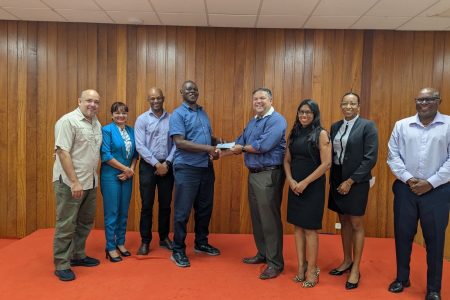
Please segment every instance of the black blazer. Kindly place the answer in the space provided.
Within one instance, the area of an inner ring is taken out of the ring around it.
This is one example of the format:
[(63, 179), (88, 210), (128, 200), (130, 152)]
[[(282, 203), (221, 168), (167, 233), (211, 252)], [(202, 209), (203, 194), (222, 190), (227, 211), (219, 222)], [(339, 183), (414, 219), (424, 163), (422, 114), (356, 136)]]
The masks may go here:
[[(378, 152), (378, 134), (376, 126), (374, 122), (369, 120), (358, 117), (349, 134), (346, 146), (346, 150), (344, 156), (342, 168), (342, 179), (345, 180), (350, 178), (357, 183), (368, 181), (372, 178), (371, 170), (376, 164)], [(332, 142), (343, 122), (343, 119), (333, 124), (330, 131), (331, 137)], [(334, 148), (332, 153), (334, 162)], [(333, 172), (333, 168), (331, 168), (331, 172)]]

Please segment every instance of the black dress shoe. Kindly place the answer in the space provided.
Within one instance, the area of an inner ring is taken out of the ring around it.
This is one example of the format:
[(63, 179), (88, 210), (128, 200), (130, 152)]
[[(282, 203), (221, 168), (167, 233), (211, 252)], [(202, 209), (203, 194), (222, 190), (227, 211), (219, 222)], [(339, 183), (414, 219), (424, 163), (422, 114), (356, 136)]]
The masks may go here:
[(260, 274), (259, 278), (263, 280), (265, 280), (275, 278), (282, 272), (282, 270), (269, 266)]
[(116, 263), (114, 262), (118, 262), (122, 261), (122, 258), (120, 256), (114, 257), (112, 257), (108, 250), (105, 250), (106, 256), (106, 258), (110, 260), (110, 261)]
[(149, 251), (149, 243), (141, 243), (141, 244), (137, 252), (137, 255), (148, 255)]
[(126, 257), (132, 256), (131, 255), (131, 254), (128, 250), (123, 252), (121, 251), (119, 247), (116, 247), (116, 248), (119, 252), (121, 256)]
[(189, 259), (184, 252), (173, 252), (171, 259), (178, 267), (190, 267), (190, 264)]
[(402, 292), (404, 288), (410, 287), (410, 281), (409, 279), (405, 281), (402, 281), (396, 280), (392, 282), (389, 286), (388, 291), (392, 292), (393, 293), (398, 293)]
[(426, 300), (441, 300), (441, 296), (439, 292), (427, 292), (425, 299)]
[(252, 257), (247, 257), (242, 259), (242, 262), (246, 264), (259, 264), (266, 263), (266, 258), (262, 257), (258, 255), (256, 255)]
[(73, 259), (70, 261), (70, 265), (73, 266), (93, 267), (100, 264), (100, 261), (97, 259), (86, 256), (85, 258), (81, 259)]
[(71, 281), (75, 279), (75, 275), (71, 269), (67, 269), (63, 270), (55, 270), (54, 274), (60, 279), (58, 280), (65, 281)]
[(204, 244), (202, 245), (195, 245), (194, 247), (194, 251), (198, 253), (203, 253), (211, 256), (215, 256), (220, 255), (220, 250), (209, 244)]
[(333, 269), (328, 273), (331, 275), (336, 276), (340, 276), (344, 274), (346, 272), (351, 270), (353, 265), (353, 263), (351, 263), (348, 267), (343, 270), (338, 270), (337, 268)]
[(349, 290), (354, 289), (356, 289), (358, 287), (361, 276), (361, 274), (359, 274), (358, 277), (358, 281), (356, 283), (352, 283), (348, 281), (346, 281), (345, 285), (345, 289)]
[(165, 239), (160, 241), (159, 244), (161, 248), (164, 248), (169, 250), (173, 250), (173, 243), (167, 236)]

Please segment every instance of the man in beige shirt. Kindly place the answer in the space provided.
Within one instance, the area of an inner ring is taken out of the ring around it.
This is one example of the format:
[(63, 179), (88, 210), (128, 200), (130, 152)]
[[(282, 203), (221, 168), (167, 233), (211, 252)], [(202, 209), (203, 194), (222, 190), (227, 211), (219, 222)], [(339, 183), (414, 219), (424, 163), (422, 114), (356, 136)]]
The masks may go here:
[(99, 260), (86, 256), (85, 251), (85, 245), (87, 237), (94, 223), (98, 180), (96, 170), (99, 158), (100, 148), (102, 141), (101, 125), (96, 116), (98, 112), (100, 100), (99, 94), (94, 90), (90, 89), (82, 92), (78, 102), (78, 108), (60, 118), (55, 125), (55, 146), (56, 158), (53, 170), (53, 182), (56, 199), (56, 223), (53, 249), (54, 253), (55, 275), (62, 281), (75, 280), (75, 275), (69, 267), (73, 266), (80, 266), (91, 267), (100, 264)]

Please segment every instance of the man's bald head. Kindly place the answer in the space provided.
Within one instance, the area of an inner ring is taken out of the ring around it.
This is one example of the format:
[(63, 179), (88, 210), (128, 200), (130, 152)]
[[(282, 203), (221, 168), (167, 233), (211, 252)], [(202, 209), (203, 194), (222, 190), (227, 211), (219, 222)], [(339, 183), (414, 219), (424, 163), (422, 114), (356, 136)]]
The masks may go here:
[(80, 97), (78, 100), (79, 108), (82, 113), (88, 120), (92, 120), (93, 116), (94, 118), (98, 112), (98, 110), (100, 102), (100, 97), (97, 91), (93, 89), (88, 89), (81, 92)]
[(83, 90), (80, 95), (80, 99), (86, 99), (91, 97), (95, 97), (99, 99), (100, 99), (100, 97), (97, 91), (93, 89), (85, 89), (87, 90)]
[(158, 114), (162, 114), (163, 110), (164, 97), (163, 93), (161, 89), (157, 87), (153, 87), (149, 89), (148, 94), (147, 100), (149, 101), (151, 109), (154, 113)]
[(440, 94), (439, 90), (430, 87), (426, 87), (421, 89), (417, 98), (422, 98), (425, 96), (427, 97), (440, 98)]
[(151, 87), (148, 92), (149, 97), (151, 95), (159, 95), (164, 97), (163, 94), (162, 90), (160, 88), (156, 87)]
[(438, 111), (441, 100), (439, 90), (430, 87), (426, 87), (421, 89), (415, 100), (416, 102), (416, 109), (419, 118), (423, 125), (427, 125), (433, 121)]

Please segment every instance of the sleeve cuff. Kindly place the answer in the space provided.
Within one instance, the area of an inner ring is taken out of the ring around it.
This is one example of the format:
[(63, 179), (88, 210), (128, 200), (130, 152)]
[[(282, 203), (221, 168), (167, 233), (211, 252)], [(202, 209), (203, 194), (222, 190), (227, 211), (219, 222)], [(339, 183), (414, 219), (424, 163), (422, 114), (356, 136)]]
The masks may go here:
[(256, 143), (252, 143), (251, 145), (253, 149), (259, 152), (260, 150), (260, 144)]
[(434, 175), (427, 179), (427, 180), (433, 187), (434, 188), (435, 188), (445, 183), (447, 181), (443, 181), (438, 177), (440, 176)]
[(153, 157), (151, 158), (150, 159), (150, 163), (153, 167), (154, 166), (158, 163), (160, 162), (155, 158)]
[(414, 177), (412, 174), (407, 171), (405, 171), (401, 176), (399, 179), (405, 183), (410, 179)]
[(102, 157), (102, 162), (106, 162), (114, 158), (113, 157), (112, 155), (102, 155), (101, 159)]

